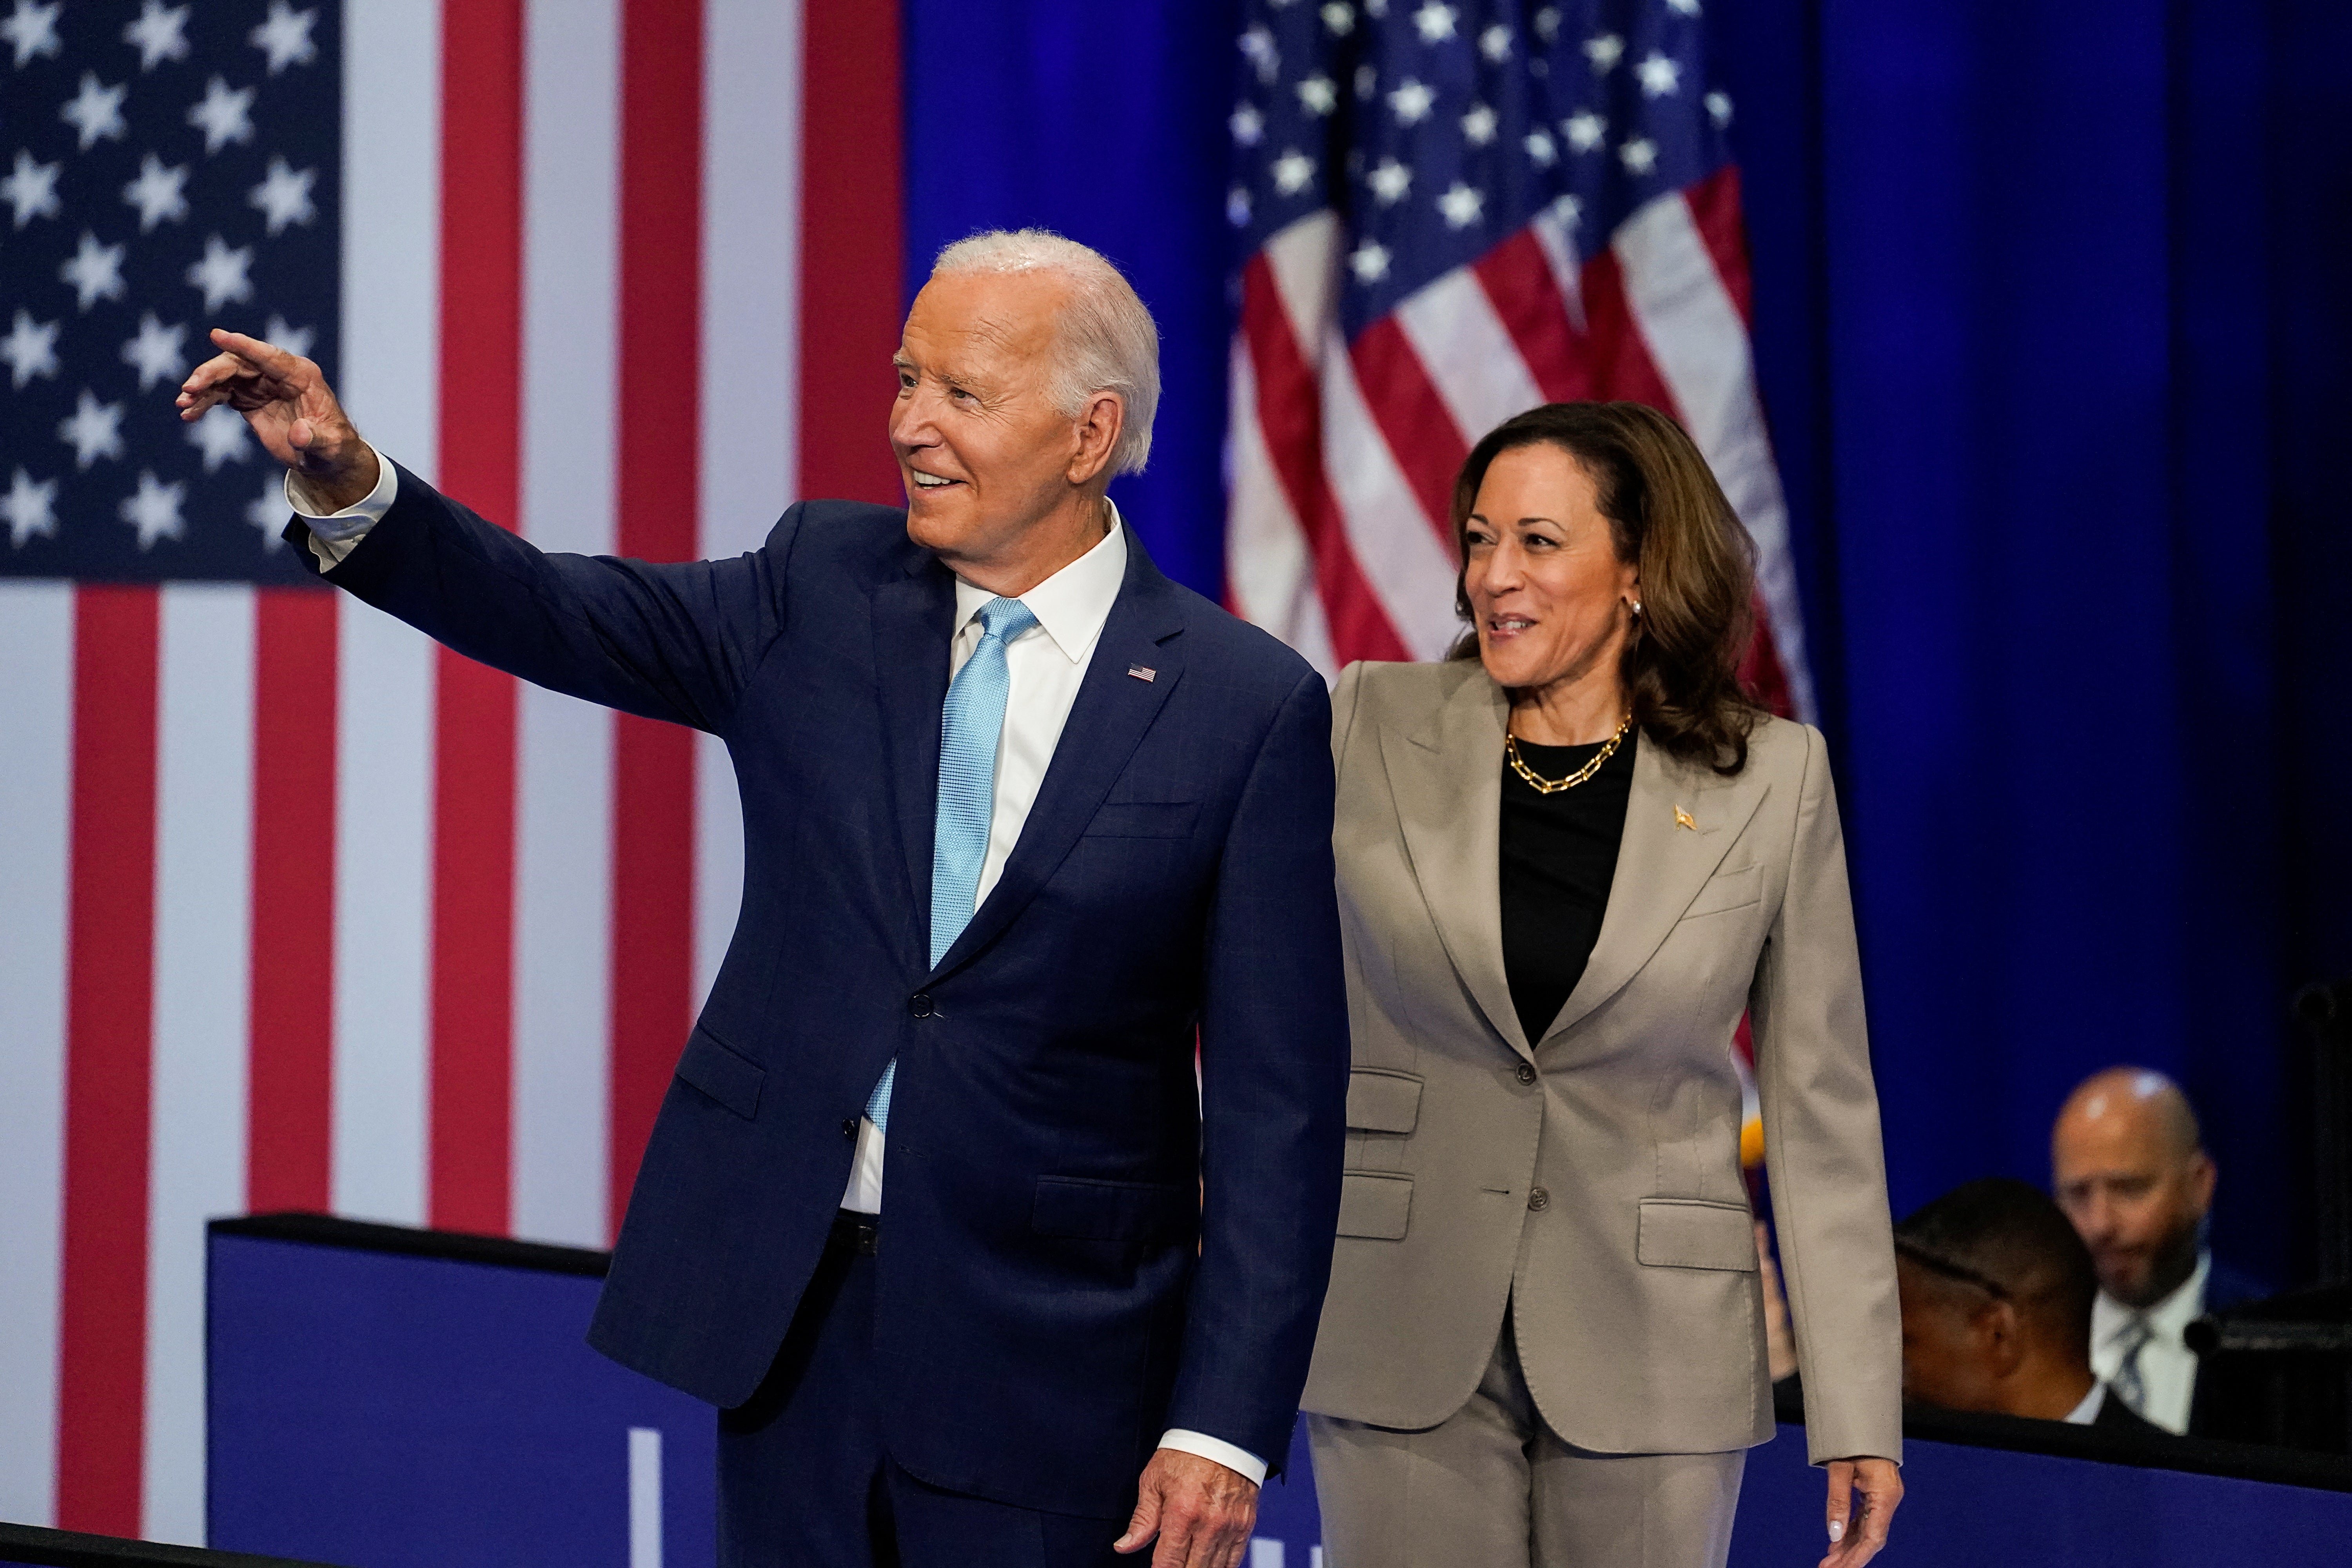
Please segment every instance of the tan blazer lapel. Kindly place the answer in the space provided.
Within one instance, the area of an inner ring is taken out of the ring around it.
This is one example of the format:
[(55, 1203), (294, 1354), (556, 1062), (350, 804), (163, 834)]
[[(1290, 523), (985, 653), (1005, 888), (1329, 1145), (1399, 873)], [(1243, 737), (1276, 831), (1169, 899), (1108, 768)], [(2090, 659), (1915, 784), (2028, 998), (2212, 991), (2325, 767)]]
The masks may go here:
[(1419, 731), (1382, 730), (1381, 753), (1411, 866), (1449, 957), (1466, 988), (1505, 1041), (1522, 1056), (1531, 1054), (1510, 997), (1503, 960), (1499, 904), (1499, 779), (1507, 712), (1506, 695), (1478, 667), (1470, 666), (1450, 697)]
[(1768, 792), (1752, 767), (1731, 780), (1680, 763), (1642, 736), (1637, 749), (1623, 834), (1602, 925), (1582, 977), (1539, 1044), (1556, 1039), (1630, 981), (1656, 952), (1723, 860)]

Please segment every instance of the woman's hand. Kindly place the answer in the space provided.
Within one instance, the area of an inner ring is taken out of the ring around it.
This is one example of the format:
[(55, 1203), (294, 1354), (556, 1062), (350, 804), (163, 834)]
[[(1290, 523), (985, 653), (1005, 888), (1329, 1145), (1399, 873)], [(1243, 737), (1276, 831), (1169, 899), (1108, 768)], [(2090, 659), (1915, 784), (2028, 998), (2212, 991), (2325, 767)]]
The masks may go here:
[[(1858, 1568), (1871, 1561), (1886, 1543), (1891, 1519), (1905, 1491), (1896, 1464), (1882, 1458), (1863, 1457), (1832, 1461), (1826, 1466), (1828, 1487), (1828, 1533), (1832, 1545), (1820, 1568)], [(1852, 1506), (1853, 1494), (1860, 1493), (1859, 1509)]]

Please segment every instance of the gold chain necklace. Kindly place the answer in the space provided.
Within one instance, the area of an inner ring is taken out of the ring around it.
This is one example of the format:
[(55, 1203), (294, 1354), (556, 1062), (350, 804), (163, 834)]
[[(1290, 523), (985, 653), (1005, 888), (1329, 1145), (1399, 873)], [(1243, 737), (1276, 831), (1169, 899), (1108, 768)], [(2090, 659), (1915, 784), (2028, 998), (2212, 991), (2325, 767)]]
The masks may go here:
[(1594, 757), (1574, 773), (1559, 780), (1547, 779), (1535, 773), (1520, 756), (1516, 737), (1507, 731), (1506, 744), (1507, 760), (1517, 775), (1538, 793), (1547, 795), (1571, 789), (1590, 780), (1614, 754), (1631, 728), (1632, 717), (1630, 712), (1624, 716), (1616, 731)]

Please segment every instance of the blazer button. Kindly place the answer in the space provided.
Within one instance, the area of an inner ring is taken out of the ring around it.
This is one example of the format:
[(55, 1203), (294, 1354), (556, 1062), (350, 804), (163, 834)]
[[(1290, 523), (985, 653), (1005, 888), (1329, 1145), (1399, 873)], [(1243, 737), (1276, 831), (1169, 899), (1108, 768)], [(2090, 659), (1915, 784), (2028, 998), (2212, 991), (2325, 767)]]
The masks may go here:
[(841, 1133), (847, 1139), (856, 1139), (858, 1130), (858, 1121), (856, 1117), (843, 1120), (841, 1126)]
[(1538, 1185), (1531, 1190), (1528, 1205), (1530, 1210), (1539, 1212), (1548, 1208), (1550, 1199), (1547, 1189)]
[(910, 997), (909, 1007), (911, 1015), (918, 1019), (929, 1018), (934, 1015), (933, 998), (928, 994), (919, 992)]
[(1538, 1074), (1536, 1069), (1529, 1064), (1523, 1062), (1516, 1068), (1516, 1075), (1517, 1081), (1524, 1085), (1530, 1085), (1537, 1081)]

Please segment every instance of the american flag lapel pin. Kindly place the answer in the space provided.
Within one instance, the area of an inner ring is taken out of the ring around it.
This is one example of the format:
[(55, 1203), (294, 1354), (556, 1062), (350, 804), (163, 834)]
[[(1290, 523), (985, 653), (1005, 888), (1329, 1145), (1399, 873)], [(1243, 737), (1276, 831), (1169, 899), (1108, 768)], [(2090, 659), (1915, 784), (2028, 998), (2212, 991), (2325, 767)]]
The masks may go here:
[(1126, 672), (1129, 677), (1150, 683), (1156, 679), (1156, 668), (1138, 664), (1130, 664)]

